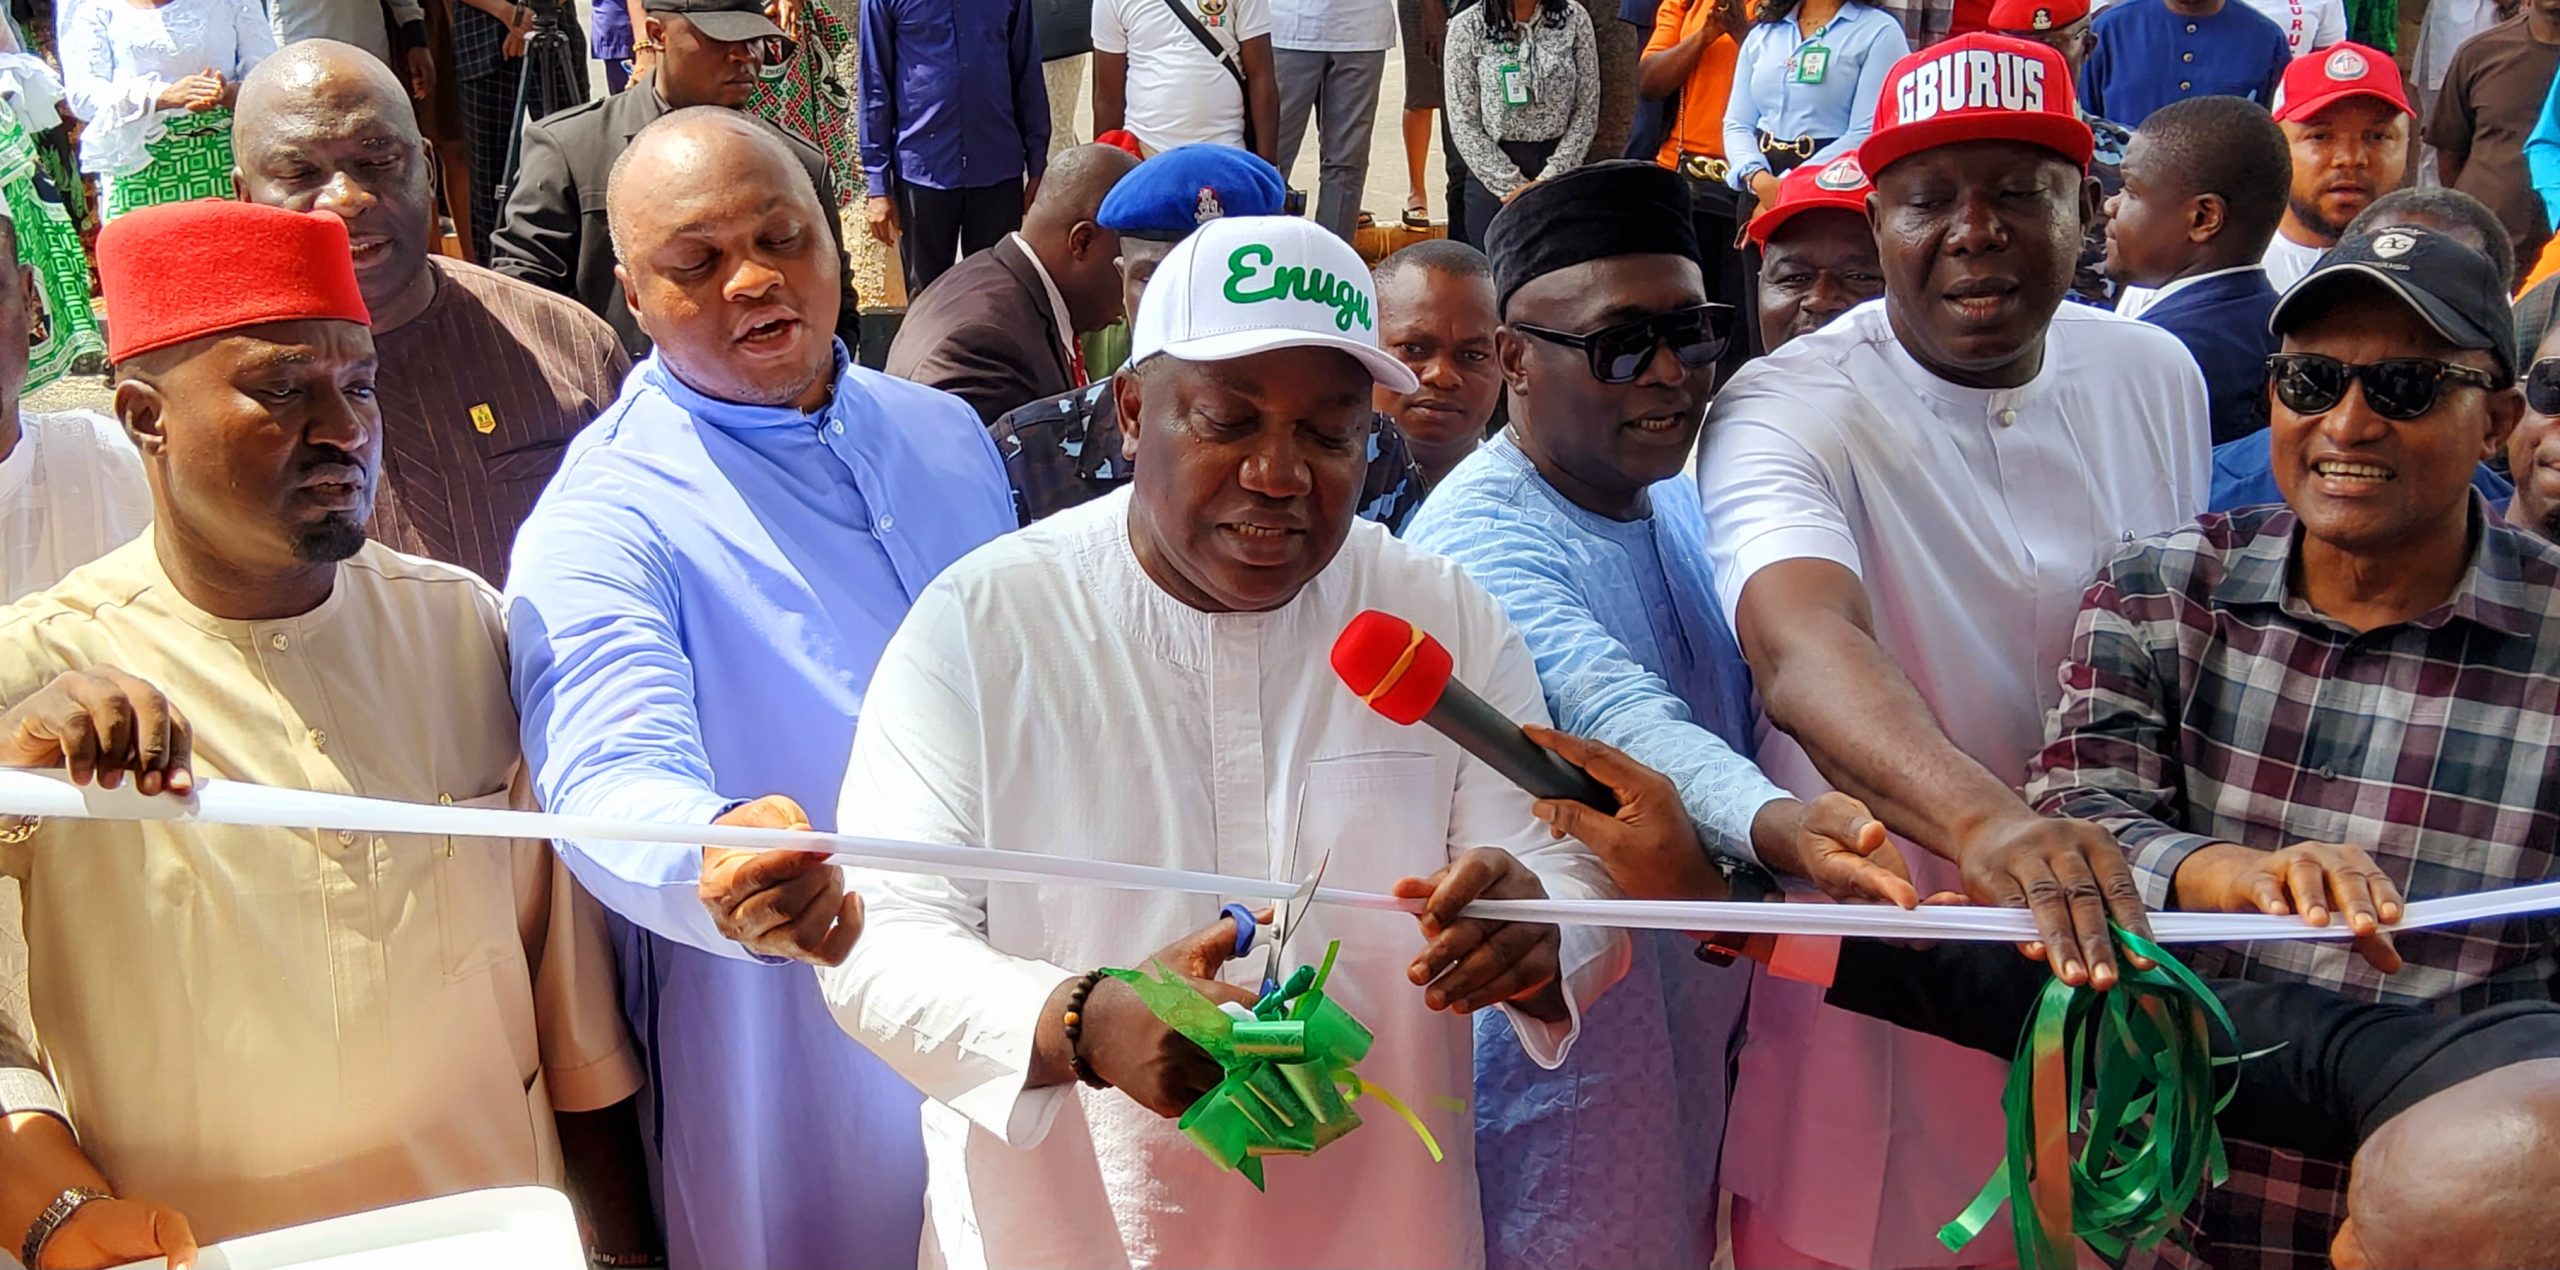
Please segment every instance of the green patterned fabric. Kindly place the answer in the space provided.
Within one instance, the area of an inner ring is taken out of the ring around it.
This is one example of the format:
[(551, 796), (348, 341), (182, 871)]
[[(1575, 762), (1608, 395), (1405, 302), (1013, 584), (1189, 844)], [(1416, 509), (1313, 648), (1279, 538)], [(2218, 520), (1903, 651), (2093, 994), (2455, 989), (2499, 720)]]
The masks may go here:
[(233, 162), (231, 139), (232, 112), (226, 107), (181, 114), (167, 120), (165, 135), (147, 146), (152, 161), (139, 172), (102, 178), (103, 220), (110, 220), (135, 208), (202, 198), (230, 198), (233, 192), (230, 175)]
[(37, 143), (10, 113), (0, 109), (0, 191), (15, 229), (19, 261), (35, 272), (36, 288), (29, 298), (29, 369), (25, 387), (32, 392), (60, 378), (84, 357), (103, 358), (104, 344), (90, 299), (89, 270), (76, 227), (57, 190), (40, 165)]
[(855, 104), (845, 76), (854, 61), (855, 28), (835, 13), (826, 0), (806, 0), (800, 33), (793, 58), (763, 80), (747, 100), (749, 110), (797, 134), (823, 152), (836, 185), (840, 207), (851, 206), (865, 188), (855, 133)]
[(2399, 0), (2348, 0), (2350, 38), (2356, 42), (2396, 55), (2399, 23)]

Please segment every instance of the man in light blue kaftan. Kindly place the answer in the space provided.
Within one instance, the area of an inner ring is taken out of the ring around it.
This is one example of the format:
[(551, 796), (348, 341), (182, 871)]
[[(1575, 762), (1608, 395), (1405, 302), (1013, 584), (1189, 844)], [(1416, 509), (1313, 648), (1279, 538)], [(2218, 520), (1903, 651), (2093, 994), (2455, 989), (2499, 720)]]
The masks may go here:
[[(1495, 596), (1524, 635), (1559, 731), (1611, 745), (1670, 781), (1703, 852), (1793, 870), (1808, 811), (1753, 766), (1751, 679), (1712, 586), (1701, 500), (1679, 469), (1700, 428), (1730, 310), (1708, 308), (1683, 192), (1675, 176), (1646, 164), (1602, 164), (1533, 188), (1502, 210), (1488, 234), (1503, 322), (1496, 349), (1513, 402), (1513, 426), (1459, 465), (1425, 502), (1404, 534), (1410, 543), (1450, 557)], [(1716, 1253), (1717, 1176), (1731, 1056), (1750, 978), (1747, 968), (1701, 964), (1692, 939), (1674, 932), (1638, 933), (1629, 975), (1582, 1019), (1595, 1043), (1554, 1072), (1512, 1060), (1506, 1023), (1480, 1019), (1477, 1040), (1477, 1158), (1490, 1268), (1587, 1266), (1707, 1267)]]
[[(856, 367), (832, 335), (838, 286), (807, 175), (786, 152), (736, 125), (681, 113), (652, 124), (618, 170), (613, 212), (635, 310), (656, 344), (615, 403), (575, 441), (515, 546), (507, 602), (526, 751), (545, 807), (571, 815), (707, 824), (766, 794), (790, 799), (821, 829), (831, 828), (855, 726), (877, 657), (914, 598), (946, 565), (1016, 524), (1001, 463), (974, 413), (956, 398)], [(835, 1026), (800, 950), (743, 944), (699, 893), (706, 853), (686, 848), (564, 841), (558, 847), (580, 880), (616, 915), (626, 1007), (648, 1063), (672, 1266), (734, 1270), (912, 1266), (919, 1246), (924, 1172), (916, 1091)], [(626, 169), (652, 196), (626, 209), (617, 196)]]

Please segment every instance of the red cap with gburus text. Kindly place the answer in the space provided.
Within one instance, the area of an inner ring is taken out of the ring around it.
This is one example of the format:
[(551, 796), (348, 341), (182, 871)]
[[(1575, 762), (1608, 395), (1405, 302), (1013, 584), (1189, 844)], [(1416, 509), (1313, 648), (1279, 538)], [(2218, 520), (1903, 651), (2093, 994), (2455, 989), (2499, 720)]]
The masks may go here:
[(2039, 43), (1984, 32), (1959, 37), (1904, 56), (1890, 71), (1876, 108), (1874, 130), (1858, 151), (1861, 164), (1872, 180), (1899, 160), (1928, 149), (1971, 141), (2017, 141), (2050, 149), (2085, 169), (2095, 148), (2091, 128), (2078, 117), (2070, 72), (2061, 54)]

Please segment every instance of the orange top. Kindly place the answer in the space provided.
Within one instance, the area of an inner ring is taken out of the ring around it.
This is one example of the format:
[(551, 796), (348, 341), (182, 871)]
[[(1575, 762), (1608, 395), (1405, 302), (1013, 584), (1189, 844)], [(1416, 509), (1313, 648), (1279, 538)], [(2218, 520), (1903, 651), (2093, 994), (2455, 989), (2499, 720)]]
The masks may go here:
[[(1701, 55), (1679, 95), (1677, 117), (1656, 162), (1674, 168), (1682, 152), (1723, 157), (1722, 125), (1739, 51), (1737, 42), (1728, 34), (1719, 36)], [(1714, 0), (1664, 0), (1658, 11), (1644, 55), (1666, 51), (1716, 17)]]

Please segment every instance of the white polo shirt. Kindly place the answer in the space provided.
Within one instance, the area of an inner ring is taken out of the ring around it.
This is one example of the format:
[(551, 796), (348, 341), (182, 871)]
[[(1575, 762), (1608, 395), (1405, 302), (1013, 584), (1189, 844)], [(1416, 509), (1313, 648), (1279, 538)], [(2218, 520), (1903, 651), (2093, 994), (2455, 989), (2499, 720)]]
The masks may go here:
[[(1833, 560), (1861, 577), (1880, 639), (1957, 747), (2012, 784), (2039, 747), (2084, 589), (2123, 543), (2186, 523), (2205, 507), (2210, 475), (2208, 408), (2202, 375), (2182, 345), (2165, 330), (2083, 306), (2063, 304), (2050, 327), (2041, 374), (2014, 390), (1960, 388), (1924, 370), (1892, 336), (1880, 298), (1746, 366), (1710, 406), (1700, 466), (1713, 571), (1729, 618), (1756, 572), (1794, 558)], [(1818, 988), (1764, 977), (1755, 988), (1723, 1166), (1727, 1185), (1773, 1222), (1790, 1249), (1846, 1265), (1948, 1265), (1930, 1235), (1965, 1204), (2000, 1156), (2000, 1062), (1821, 1005)], [(1804, 797), (1828, 788), (1797, 743), (1770, 729), (1758, 757), (1771, 779)], [(1961, 888), (1953, 865), (1906, 845), (1923, 892)]]
[(1091, 31), (1094, 51), (1126, 55), (1125, 126), (1151, 152), (1202, 142), (1241, 147), (1246, 145), (1244, 101), (1234, 78), (1177, 17), (1168, 4), (1178, 4), (1225, 46), (1239, 49), (1243, 41), (1272, 33), (1269, 0), (1093, 0)]

